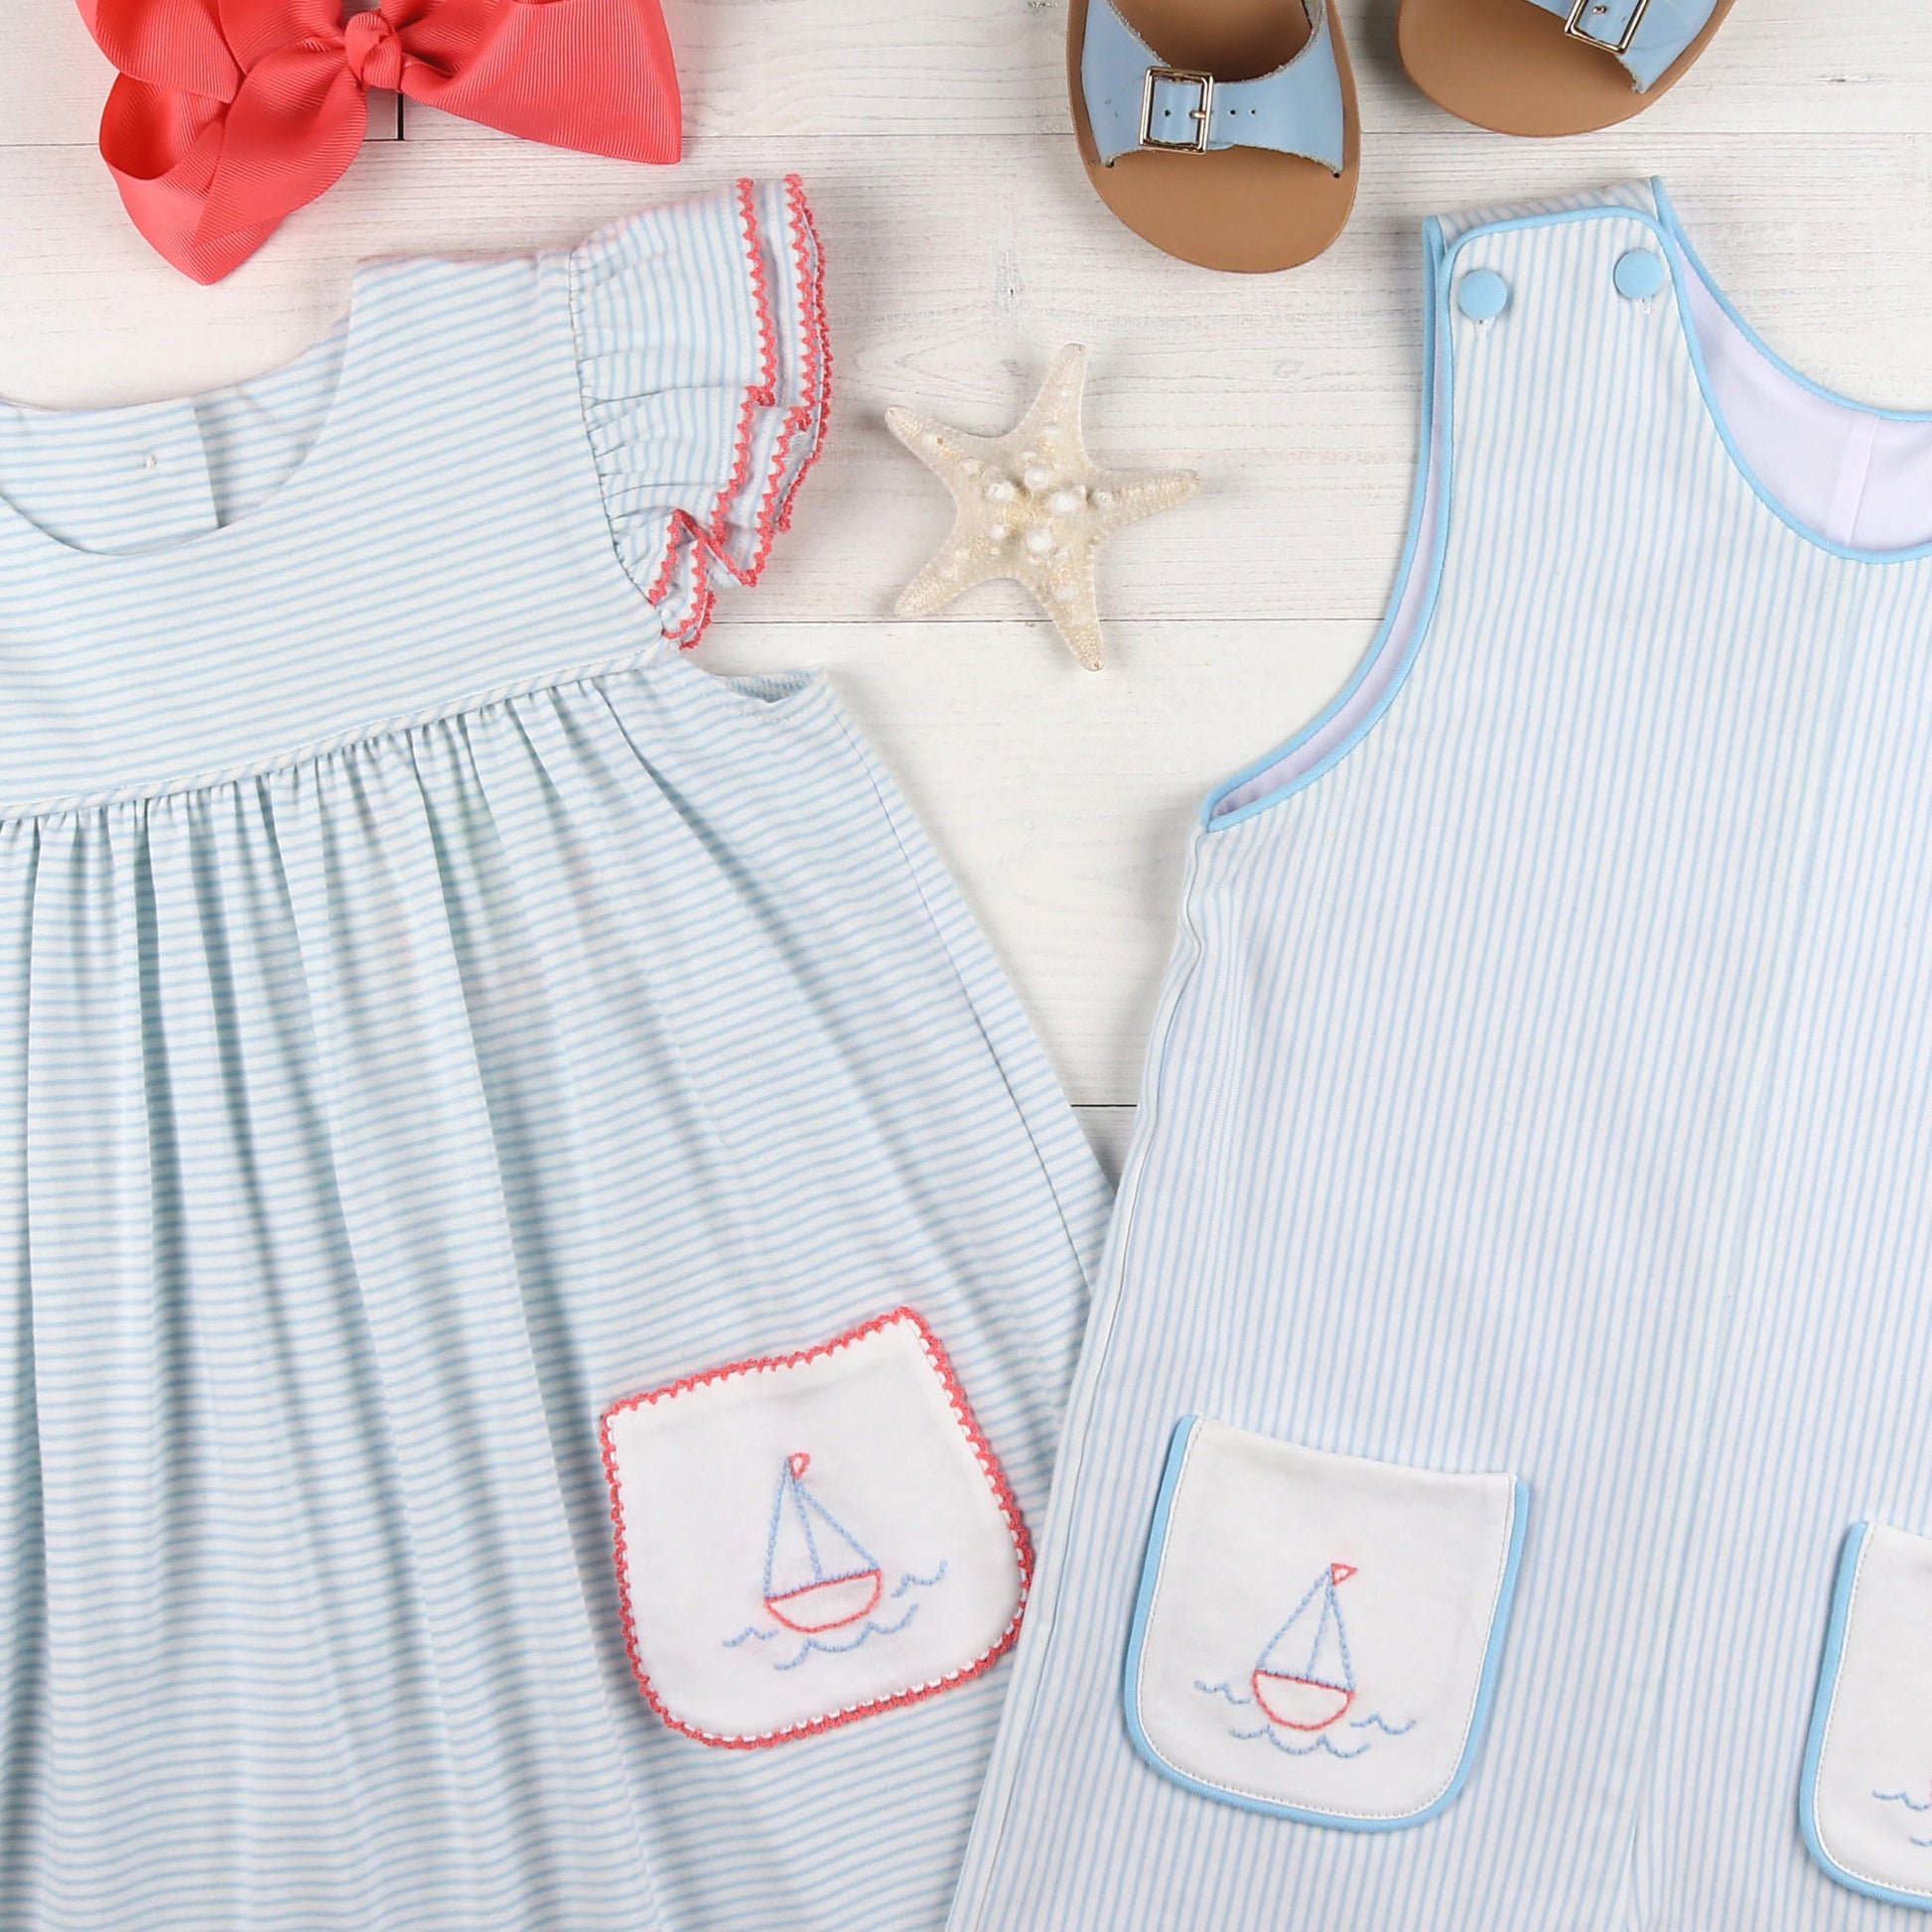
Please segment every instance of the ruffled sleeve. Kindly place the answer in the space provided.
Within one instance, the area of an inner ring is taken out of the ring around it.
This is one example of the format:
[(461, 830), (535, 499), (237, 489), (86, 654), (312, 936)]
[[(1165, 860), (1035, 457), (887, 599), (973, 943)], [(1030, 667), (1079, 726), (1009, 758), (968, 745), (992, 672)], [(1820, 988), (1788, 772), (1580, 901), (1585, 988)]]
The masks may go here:
[(676, 643), (695, 644), (709, 619), (721, 573), (747, 585), (759, 577), (774, 536), (788, 524), (792, 499), (820, 445), (826, 417), (829, 369), (817, 235), (798, 180), (738, 183), (734, 190), (639, 213), (597, 232), (570, 256), (571, 298), (583, 408), (617, 552)]

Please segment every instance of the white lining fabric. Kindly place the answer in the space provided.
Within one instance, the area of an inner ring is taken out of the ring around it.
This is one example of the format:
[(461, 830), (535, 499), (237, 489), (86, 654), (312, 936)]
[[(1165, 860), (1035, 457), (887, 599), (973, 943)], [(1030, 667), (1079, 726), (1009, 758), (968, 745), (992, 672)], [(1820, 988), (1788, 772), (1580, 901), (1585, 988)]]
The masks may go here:
[(1910, 548), (1932, 540), (1932, 421), (1879, 411), (1825, 394), (1778, 365), (1742, 329), (1699, 272), (1686, 282), (1691, 315), (1717, 403), (1743, 458), (1766, 489), (1803, 525), (1832, 542), (1871, 552)]

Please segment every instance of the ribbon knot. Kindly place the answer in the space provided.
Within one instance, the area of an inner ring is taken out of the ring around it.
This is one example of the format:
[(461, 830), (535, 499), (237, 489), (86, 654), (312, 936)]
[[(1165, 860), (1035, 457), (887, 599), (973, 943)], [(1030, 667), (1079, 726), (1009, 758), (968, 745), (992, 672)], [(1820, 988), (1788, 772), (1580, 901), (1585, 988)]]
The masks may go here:
[(633, 161), (674, 162), (682, 149), (677, 78), (658, 0), (391, 0), (343, 20), (340, 0), (76, 0), (89, 31), (120, 72), (103, 111), (99, 143), (132, 219), (161, 254), (200, 282), (217, 281), (253, 253), (288, 214), (327, 191), (349, 165), (366, 131), (366, 90), (381, 87), (524, 138)]
[(399, 89), (403, 70), (403, 48), (398, 34), (384, 14), (377, 9), (350, 15), (344, 30), (345, 63), (349, 71), (365, 89)]

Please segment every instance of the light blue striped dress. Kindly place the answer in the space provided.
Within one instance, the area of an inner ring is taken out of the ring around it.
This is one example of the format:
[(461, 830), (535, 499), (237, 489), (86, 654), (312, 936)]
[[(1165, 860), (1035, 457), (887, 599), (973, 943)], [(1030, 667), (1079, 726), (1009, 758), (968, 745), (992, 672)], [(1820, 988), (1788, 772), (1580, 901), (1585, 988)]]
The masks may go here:
[(366, 266), (345, 326), (287, 368), (197, 400), (66, 415), (0, 408), (0, 1482), (8, 1529), (0, 1586), (0, 1925), (30, 1932), (612, 1932), (930, 1926), (944, 1916), (1006, 1673), (779, 1748), (719, 1751), (677, 1736), (645, 1705), (625, 1653), (598, 1418), (621, 1399), (746, 1356), (802, 1349), (904, 1304), (937, 1335), (1025, 1513), (1035, 1521), (1105, 1207), (1104, 1186), (1008, 985), (892, 784), (816, 677), (714, 680), (681, 654), (726, 576), (753, 577), (823, 427), (827, 370), (816, 242), (797, 184), (770, 183), (647, 212), (555, 255)]
[(976, 1932), (1826, 1932), (1923, 1923), (1932, 1874), (1932, 419), (1851, 405), (1782, 366), (1728, 310), (1657, 187), (1431, 224), (1427, 244), (1430, 389), (1412, 548), (1390, 619), (1358, 676), (1317, 724), (1212, 796), (1196, 836), (1137, 1132), (1058, 1466), (1053, 1520), (952, 1924)]

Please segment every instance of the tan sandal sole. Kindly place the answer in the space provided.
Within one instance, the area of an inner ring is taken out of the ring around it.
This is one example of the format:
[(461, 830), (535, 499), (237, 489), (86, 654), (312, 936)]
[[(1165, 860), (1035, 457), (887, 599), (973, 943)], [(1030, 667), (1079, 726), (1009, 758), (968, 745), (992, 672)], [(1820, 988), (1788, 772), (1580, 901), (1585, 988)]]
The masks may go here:
[(1697, 63), (1735, 1), (1720, 0), (1703, 31), (1649, 89), (1639, 93), (1615, 56), (1566, 35), (1563, 21), (1525, 0), (1402, 0), (1397, 41), (1404, 67), (1419, 88), (1450, 113), (1477, 126), (1519, 136), (1560, 137), (1597, 130), (1633, 118), (1666, 92)]
[[(1339, 177), (1311, 159), (1264, 150), (1235, 148), (1199, 153), (1131, 152), (1105, 167), (1100, 163), (1085, 106), (1080, 71), (1088, 0), (1070, 0), (1067, 45), (1069, 91), (1078, 149), (1097, 196), (1124, 224), (1169, 255), (1209, 268), (1237, 272), (1274, 272), (1301, 265), (1323, 252), (1340, 235), (1352, 207), (1359, 169), (1359, 132), (1352, 72), (1339, 21), (1330, 5), (1330, 23), (1344, 106), (1344, 167)], [(1308, 43), (1307, 26), (1299, 7), (1284, 8), (1280, 0), (1115, 0), (1126, 19), (1164, 62), (1231, 80), (1259, 76), (1282, 65)]]

